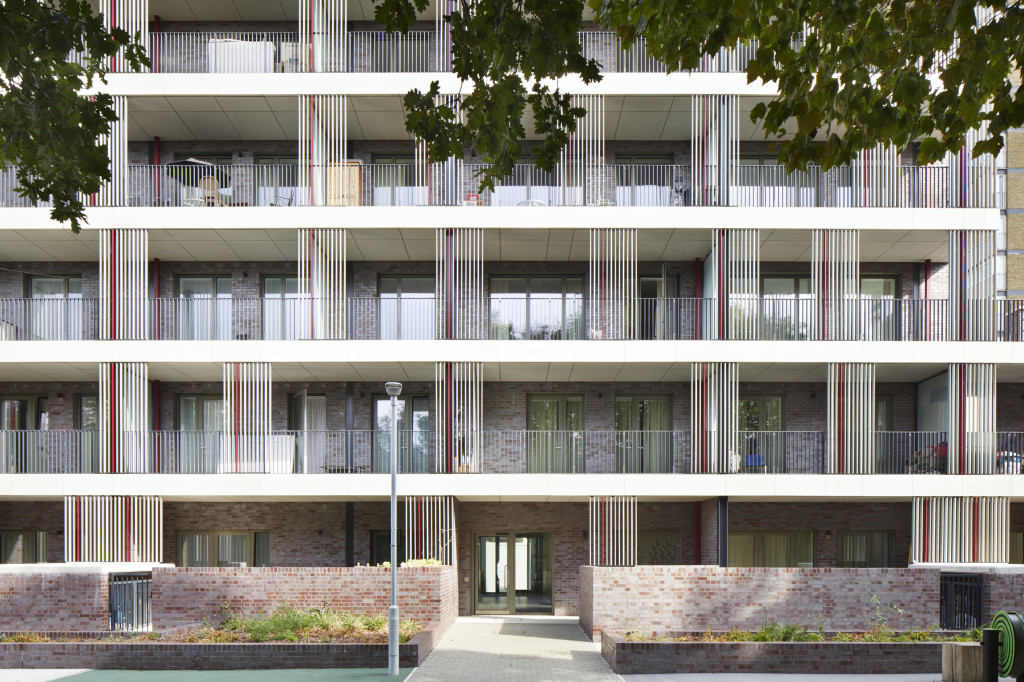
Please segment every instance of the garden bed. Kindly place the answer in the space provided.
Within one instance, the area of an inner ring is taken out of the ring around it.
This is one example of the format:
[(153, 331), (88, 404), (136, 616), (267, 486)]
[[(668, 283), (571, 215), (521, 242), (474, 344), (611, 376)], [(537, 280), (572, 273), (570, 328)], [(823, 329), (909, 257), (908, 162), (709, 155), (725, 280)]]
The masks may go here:
[(942, 641), (921, 642), (809, 641), (768, 642), (756, 641), (684, 641), (660, 640), (629, 641), (624, 635), (605, 631), (601, 638), (602, 654), (616, 674), (726, 673), (889, 674), (941, 673)]

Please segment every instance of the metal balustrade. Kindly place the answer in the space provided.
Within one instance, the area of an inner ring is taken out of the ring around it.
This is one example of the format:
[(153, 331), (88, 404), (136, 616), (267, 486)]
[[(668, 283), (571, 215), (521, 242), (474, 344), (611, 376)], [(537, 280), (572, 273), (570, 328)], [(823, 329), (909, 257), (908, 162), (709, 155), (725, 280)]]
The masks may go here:
[(109, 630), (116, 631), (138, 632), (152, 630), (152, 573), (110, 573), (108, 579)]
[[(144, 431), (122, 441), (129, 452), (115, 462), (101, 456), (98, 431), (0, 430), (0, 474), (102, 474), (106, 473), (211, 474), (259, 473), (276, 474), (390, 474), (390, 433), (385, 430), (355, 430), (273, 431), (264, 435), (182, 430)], [(399, 431), (399, 473), (444, 473), (685, 474), (691, 472), (691, 433), (685, 430), (577, 431), (501, 430), (450, 433), (445, 451), (440, 453), (436, 433), (432, 429)], [(825, 431), (739, 431), (736, 437), (736, 450), (727, 454), (727, 474), (828, 474)], [(845, 474), (949, 474), (948, 433), (932, 431), (876, 431), (873, 464), (866, 470), (839, 472)], [(996, 432), (993, 474), (1024, 474), (1024, 432)]]
[[(0, 165), (0, 208), (8, 207), (19, 208), (29, 207), (33, 206), (32, 202), (27, 198), (21, 195), (18, 190), (23, 186), (17, 176), (17, 171), (16, 167), (8, 165)], [(45, 201), (37, 205), (43, 207), (51, 207), (53, 202)]]
[[(692, 205), (691, 168), (688, 164), (596, 164), (586, 169), (582, 176), (543, 170), (533, 164), (516, 164), (508, 177), (496, 179), (494, 189), (480, 189), (479, 176), (488, 164), (452, 162), (428, 164), (418, 173), (415, 164), (354, 164), (341, 167), (312, 168), (303, 174), (295, 164), (188, 165), (175, 163), (162, 165), (130, 164), (127, 174), (127, 202), (132, 207), (294, 207), (314, 204), (309, 178), (327, 188), (323, 203), (334, 206), (414, 206), (447, 205), (507, 207), (516, 206), (579, 206), (686, 207)], [(825, 171), (815, 166), (788, 174), (782, 166), (738, 165), (732, 169), (728, 205), (742, 207), (893, 207), (897, 208), (998, 207), (1004, 198), (999, 179), (986, 179), (980, 169), (969, 169), (955, 178), (946, 167), (901, 167), (891, 190), (856, 197), (851, 168), (841, 167)], [(0, 206), (27, 207), (31, 204), (17, 193), (18, 184), (13, 167), (0, 170)], [(101, 192), (84, 198), (86, 206), (110, 206), (116, 193)]]
[[(580, 31), (579, 38), (584, 57), (597, 61), (604, 72), (647, 73), (667, 73), (667, 68), (664, 63), (650, 55), (644, 37), (639, 37), (629, 49), (623, 49), (621, 41), (615, 33), (606, 31)], [(698, 67), (690, 72), (723, 73), (736, 73), (746, 71), (747, 62), (756, 54), (757, 45), (756, 41), (749, 44), (741, 44), (733, 48), (724, 48), (715, 55), (701, 57)]]
[(435, 31), (410, 31), (406, 33), (389, 33), (385, 31), (351, 31), (347, 33), (348, 51), (347, 71), (380, 73), (397, 72), (434, 72), (439, 70), (436, 61), (437, 38)]
[(217, 32), (150, 32), (151, 73), (253, 73), (298, 72), (308, 70), (308, 49), (301, 50), (298, 32), (265, 32), (221, 31)]
[(90, 340), (98, 338), (99, 300), (92, 298), (14, 298), (0, 299), (0, 341), (21, 340)]

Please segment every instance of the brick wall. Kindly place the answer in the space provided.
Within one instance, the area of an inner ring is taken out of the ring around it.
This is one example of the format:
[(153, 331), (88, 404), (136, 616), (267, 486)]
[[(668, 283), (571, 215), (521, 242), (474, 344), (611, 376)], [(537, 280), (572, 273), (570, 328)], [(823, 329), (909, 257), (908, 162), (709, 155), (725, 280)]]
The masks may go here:
[(871, 627), (867, 615), (873, 594), (885, 605), (892, 603), (905, 610), (902, 615), (889, 614), (888, 625), (894, 628), (928, 627), (939, 624), (939, 569), (748, 569), (699, 566), (650, 566), (615, 568), (581, 566), (581, 582), (590, 581), (591, 591), (580, 593), (580, 611), (592, 614), (587, 632), (597, 640), (602, 631), (623, 632), (636, 627), (661, 633), (696, 632), (707, 630), (755, 629), (769, 621), (815, 627), (820, 622), (827, 631), (862, 631)]
[(549, 532), (553, 533), (553, 600), (556, 615), (578, 615), (579, 599), (579, 567), (586, 563), (588, 555), (588, 521), (586, 503), (500, 503), (460, 502), (457, 514), (457, 547), (459, 582), (459, 615), (470, 615), (474, 609), (472, 602), (473, 570), (476, 534), (507, 533), (514, 531)]
[[(911, 505), (907, 503), (848, 503), (838, 502), (816, 503), (776, 502), (729, 502), (729, 531), (734, 532), (750, 531), (787, 532), (814, 530), (815, 567), (833, 567), (837, 566), (838, 532), (886, 531), (890, 533), (890, 561), (892, 566), (905, 567), (909, 562), (911, 534)], [(832, 540), (826, 539), (825, 535), (830, 529), (833, 534)]]
[(47, 563), (60, 563), (64, 561), (63, 530), (64, 526), (63, 509), (63, 502), (15, 501), (0, 501), (0, 530), (40, 532), (44, 530), (47, 534)]
[[(179, 568), (155, 567), (153, 574), (153, 629), (164, 629), (200, 623), (206, 618), (216, 623), (222, 619), (225, 606), (240, 616), (271, 612), (283, 603), (299, 609), (320, 607), (327, 604), (339, 610), (358, 613), (375, 613), (386, 611), (390, 602), (390, 571), (374, 567), (336, 568)], [(444, 629), (453, 622), (456, 614), (455, 588), (456, 572), (452, 566), (398, 569), (398, 604), (402, 618), (413, 618), (423, 623), (437, 623)]]
[(107, 631), (109, 622), (107, 575), (96, 570), (61, 570), (55, 571), (43, 570), (34, 571), (0, 572), (0, 631), (8, 628), (25, 631)]
[(718, 514), (718, 498), (711, 498), (700, 503), (701, 507), (701, 564), (715, 566), (719, 565)]

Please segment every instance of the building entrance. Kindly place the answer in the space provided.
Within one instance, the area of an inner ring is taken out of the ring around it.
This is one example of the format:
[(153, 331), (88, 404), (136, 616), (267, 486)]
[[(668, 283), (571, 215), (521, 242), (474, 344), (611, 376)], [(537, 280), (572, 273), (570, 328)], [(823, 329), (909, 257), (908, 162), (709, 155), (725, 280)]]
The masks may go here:
[(474, 612), (478, 614), (553, 614), (552, 567), (552, 534), (540, 532), (478, 533), (474, 546)]

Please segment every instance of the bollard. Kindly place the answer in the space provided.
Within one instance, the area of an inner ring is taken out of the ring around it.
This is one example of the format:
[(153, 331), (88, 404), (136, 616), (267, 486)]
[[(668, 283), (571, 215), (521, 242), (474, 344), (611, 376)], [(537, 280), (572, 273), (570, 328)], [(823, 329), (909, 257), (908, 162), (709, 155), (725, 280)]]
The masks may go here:
[(998, 682), (999, 631), (987, 628), (982, 630), (982, 657), (983, 661), (982, 682)]

